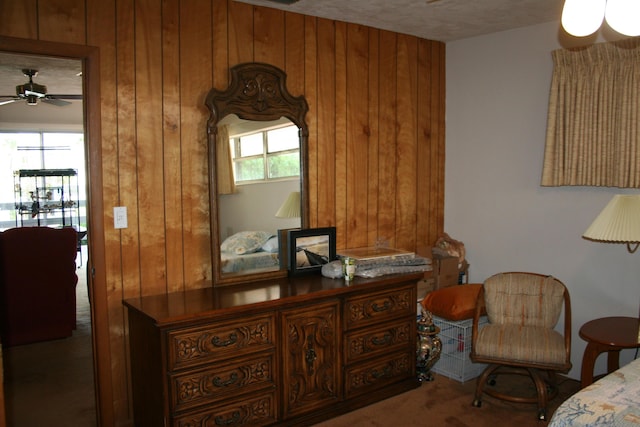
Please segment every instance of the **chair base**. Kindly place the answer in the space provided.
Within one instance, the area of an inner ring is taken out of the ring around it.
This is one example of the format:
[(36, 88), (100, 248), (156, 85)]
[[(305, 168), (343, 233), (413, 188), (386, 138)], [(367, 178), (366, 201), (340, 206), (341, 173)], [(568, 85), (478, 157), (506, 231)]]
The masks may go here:
[[(546, 420), (546, 411), (548, 401), (554, 398), (558, 392), (556, 376), (554, 371), (550, 370), (543, 370), (525, 367), (510, 367), (502, 365), (490, 364), (483, 372), (477, 381), (476, 389), (473, 404), (476, 407), (481, 407), (483, 393), (498, 399), (518, 403), (522, 403), (537, 404), (537, 416), (538, 420)], [(496, 384), (496, 377), (501, 374), (530, 376), (536, 388), (536, 396), (520, 396), (503, 393), (495, 389), (485, 388), (487, 385), (492, 386)]]

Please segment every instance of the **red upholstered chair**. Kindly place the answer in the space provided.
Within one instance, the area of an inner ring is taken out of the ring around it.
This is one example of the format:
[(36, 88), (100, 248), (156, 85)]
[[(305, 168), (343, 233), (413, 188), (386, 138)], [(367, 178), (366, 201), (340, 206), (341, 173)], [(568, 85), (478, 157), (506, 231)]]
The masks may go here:
[(71, 335), (76, 326), (76, 298), (75, 289), (78, 279), (76, 274), (77, 234), (73, 228), (23, 227), (10, 229), (0, 233), (0, 334), (3, 346), (12, 346), (67, 337)]

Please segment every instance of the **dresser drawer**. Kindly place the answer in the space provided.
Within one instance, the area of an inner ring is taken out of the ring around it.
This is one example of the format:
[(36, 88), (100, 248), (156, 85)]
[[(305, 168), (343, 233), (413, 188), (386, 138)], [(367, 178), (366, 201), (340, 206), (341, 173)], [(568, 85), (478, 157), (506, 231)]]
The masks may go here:
[(224, 322), (218, 322), (202, 327), (180, 329), (167, 332), (168, 367), (169, 371), (219, 360), (226, 357), (235, 357), (264, 350), (273, 349), (275, 340), (275, 322), (273, 314), (254, 318), (235, 319)]
[(228, 402), (223, 405), (215, 406), (208, 406), (205, 411), (202, 411), (185, 414), (175, 417), (171, 425), (174, 427), (210, 427), (229, 426), (233, 427), (240, 426), (260, 426), (273, 424), (276, 420), (276, 404), (275, 391), (271, 391), (258, 394)]
[(406, 349), (410, 346), (416, 346), (416, 333), (415, 320), (407, 320), (405, 321), (396, 321), (387, 325), (361, 329), (354, 332), (346, 333), (344, 340), (344, 359), (346, 364), (348, 364), (400, 349)]
[(415, 361), (413, 354), (409, 354), (405, 351), (382, 357), (375, 358), (373, 361), (352, 365), (345, 369), (344, 388), (345, 386), (345, 398), (349, 398), (360, 394), (369, 392), (394, 382), (397, 382), (413, 376)]
[(169, 380), (170, 385), (171, 407), (172, 412), (182, 411), (195, 406), (213, 402), (221, 398), (229, 398), (239, 394), (252, 392), (269, 387), (275, 388), (275, 379), (276, 374), (274, 362), (274, 354), (270, 353), (255, 357), (238, 360), (234, 359), (233, 363), (208, 365), (205, 369), (189, 370), (180, 374), (170, 375)]
[(392, 289), (392, 290), (352, 297), (347, 299), (344, 308), (344, 315), (345, 329), (347, 330), (394, 318), (394, 317), (411, 316), (415, 319), (416, 313), (416, 284), (411, 284), (404, 287)]

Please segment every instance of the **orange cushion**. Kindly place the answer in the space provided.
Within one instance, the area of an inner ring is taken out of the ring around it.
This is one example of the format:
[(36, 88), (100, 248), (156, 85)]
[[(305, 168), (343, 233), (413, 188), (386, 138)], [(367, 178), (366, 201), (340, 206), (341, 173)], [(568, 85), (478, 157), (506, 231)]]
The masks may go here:
[(481, 288), (482, 284), (466, 284), (443, 288), (434, 291), (427, 294), (421, 303), (424, 309), (429, 311), (436, 316), (449, 320), (461, 320), (473, 318), (478, 294)]

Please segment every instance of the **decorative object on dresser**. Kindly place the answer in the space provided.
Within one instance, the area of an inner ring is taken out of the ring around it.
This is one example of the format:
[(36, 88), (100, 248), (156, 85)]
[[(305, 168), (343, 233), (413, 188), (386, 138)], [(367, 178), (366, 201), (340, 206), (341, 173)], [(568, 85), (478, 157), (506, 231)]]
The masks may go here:
[(310, 425), (417, 387), (421, 384), (416, 377), (416, 283), (422, 274), (390, 275), (374, 279), (355, 278), (351, 285), (316, 274), (244, 283), (233, 286), (202, 289), (124, 300), (128, 315), (134, 418), (136, 427), (207, 425)]
[(313, 273), (319, 273), (323, 265), (333, 261), (336, 257), (336, 227), (319, 228), (296, 230), (289, 230), (287, 234), (287, 241), (289, 268), (289, 275), (295, 275)]

